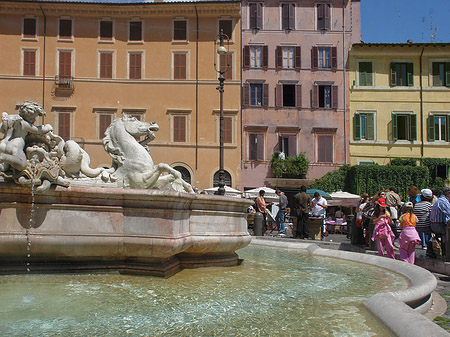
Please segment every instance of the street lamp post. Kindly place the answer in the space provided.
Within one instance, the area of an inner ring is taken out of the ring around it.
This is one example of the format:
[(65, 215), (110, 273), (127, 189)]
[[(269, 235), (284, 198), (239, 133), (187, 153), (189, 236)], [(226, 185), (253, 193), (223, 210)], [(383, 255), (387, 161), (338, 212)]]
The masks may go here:
[[(219, 91), (220, 97), (220, 109), (219, 132), (219, 172), (218, 195), (225, 195), (224, 172), (224, 132), (223, 101), (224, 84), (225, 78), (224, 74), (228, 71), (228, 58), (225, 63), (227, 64), (217, 67), (216, 62), (214, 62), (216, 72), (219, 74), (218, 81), (219, 79), (219, 85), (216, 89)], [(215, 44), (216, 48), (218, 43), (217, 53), (219, 56), (219, 64), (220, 62), (220, 56), (228, 54), (227, 48), (225, 48), (224, 43), (226, 38), (228, 42), (228, 36), (221, 30), (220, 34), (216, 37)]]

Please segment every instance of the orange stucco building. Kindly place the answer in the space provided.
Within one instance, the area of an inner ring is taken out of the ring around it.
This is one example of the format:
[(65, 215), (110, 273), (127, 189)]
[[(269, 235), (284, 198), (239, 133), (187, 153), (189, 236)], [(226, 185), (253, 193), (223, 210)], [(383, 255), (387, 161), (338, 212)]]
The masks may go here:
[(226, 184), (240, 189), (240, 106), (240, 1), (199, 1), (136, 3), (126, 3), (2, 1), (0, 5), (0, 90), (0, 105), (3, 112), (16, 113), (17, 106), (26, 99), (42, 104), (47, 114), (42, 122), (51, 124), (57, 134), (66, 139), (75, 139), (90, 154), (92, 167), (110, 165), (111, 161), (102, 146), (103, 133), (112, 120), (126, 114), (131, 114), (144, 121), (156, 121), (160, 127), (155, 140), (150, 143), (150, 151), (155, 163), (163, 162), (177, 168), (192, 185), (202, 189), (213, 186), (219, 166), (219, 94), (216, 88), (218, 84), (216, 68), (226, 63), (216, 55), (215, 45), (216, 37), (221, 29), (231, 37), (226, 44), (229, 52), (224, 95), (225, 156)]

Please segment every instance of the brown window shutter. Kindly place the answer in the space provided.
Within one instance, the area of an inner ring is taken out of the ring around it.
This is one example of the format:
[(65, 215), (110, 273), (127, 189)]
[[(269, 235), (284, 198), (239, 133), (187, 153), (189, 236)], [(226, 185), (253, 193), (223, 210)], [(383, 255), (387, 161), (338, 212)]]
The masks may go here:
[(186, 140), (185, 116), (174, 116), (173, 122), (174, 122), (173, 130), (174, 132), (174, 142), (185, 142)]
[(338, 107), (338, 86), (335, 85), (331, 87), (331, 106), (333, 109), (337, 109)]
[(302, 106), (302, 85), (296, 85), (296, 107), (300, 109)]
[(60, 51), (59, 56), (59, 76), (64, 77), (70, 77), (71, 75), (71, 52), (69, 51)]
[(324, 28), (327, 30), (331, 29), (330, 28), (330, 5), (328, 4), (323, 4), (324, 12)]
[(131, 54), (130, 55), (130, 65), (129, 78), (132, 79), (141, 79), (141, 54), (139, 53), (133, 54), (135, 53)]
[(295, 69), (296, 69), (300, 70), (301, 66), (301, 48), (302, 47), (299, 46), (295, 47)]
[(331, 47), (331, 69), (335, 71), (337, 68), (337, 47)]
[(232, 143), (232, 118), (230, 117), (224, 117), (223, 123), (224, 131), (224, 143)]
[(174, 54), (174, 79), (186, 79), (186, 54)]
[(324, 4), (318, 4), (317, 7), (317, 29), (323, 29), (325, 28), (324, 19)]
[(245, 69), (249, 69), (250, 67), (250, 46), (244, 46), (243, 51), (243, 68)]
[(269, 84), (265, 83), (264, 83), (262, 87), (263, 87), (263, 106), (264, 108), (268, 108), (269, 104)]
[(276, 65), (276, 69), (280, 69), (282, 68), (283, 56), (283, 51), (281, 46), (277, 46), (276, 49), (276, 59), (275, 61)]
[(267, 70), (268, 66), (268, 46), (266, 45), (262, 47), (263, 58), (262, 61), (262, 68), (265, 70)]
[(101, 53), (100, 56), (100, 78), (112, 78), (112, 53)]
[(295, 8), (294, 4), (288, 4), (289, 12), (289, 29), (293, 30), (295, 27)]
[(257, 142), (257, 147), (256, 152), (257, 160), (262, 161), (264, 160), (264, 135), (262, 134), (257, 134), (256, 138)]
[(243, 88), (243, 104), (244, 108), (248, 107), (250, 104), (250, 84), (248, 83), (244, 83)]
[(58, 118), (58, 135), (64, 139), (66, 141), (70, 139), (70, 113), (59, 113)]
[(278, 107), (282, 107), (283, 103), (283, 97), (282, 86), (281, 84), (277, 84), (275, 90), (275, 106)]
[(318, 47), (312, 47), (311, 52), (311, 68), (314, 69), (318, 69)]
[(318, 85), (313, 85), (312, 92), (312, 98), (311, 96), (312, 104), (311, 102), (312, 108), (318, 108), (318, 103), (319, 99), (318, 95), (319, 95)]
[(36, 55), (36, 51), (32, 50), (28, 50), (24, 51), (24, 60), (23, 75), (31, 76), (35, 76), (35, 65)]
[(112, 115), (108, 114), (101, 114), (99, 120), (99, 138), (102, 139), (105, 135), (105, 133), (107, 129), (111, 123), (112, 119)]
[(262, 4), (258, 3), (256, 5), (257, 13), (256, 24), (256, 28), (258, 29), (262, 29)]
[(223, 71), (224, 71), (224, 75), (225, 79), (231, 80), (232, 78), (232, 54), (227, 54), (223, 55), (220, 55), (220, 70)]

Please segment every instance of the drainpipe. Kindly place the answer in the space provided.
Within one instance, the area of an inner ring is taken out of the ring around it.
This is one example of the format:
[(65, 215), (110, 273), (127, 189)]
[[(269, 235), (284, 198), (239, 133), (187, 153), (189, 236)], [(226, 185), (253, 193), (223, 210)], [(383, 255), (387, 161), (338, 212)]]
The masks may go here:
[(424, 151), (424, 130), (423, 123), (424, 125), (423, 114), (423, 87), (422, 72), (423, 70), (422, 59), (425, 47), (422, 47), (422, 49), (420, 55), (420, 108), (421, 128), (421, 164), (423, 163)]
[[(244, 169), (244, 165), (243, 163), (244, 159), (243, 154), (244, 141), (243, 126), (244, 117), (243, 116), (243, 108), (244, 110), (243, 103), (242, 95), (243, 73), (243, 66), (242, 68), (243, 62), (243, 30), (242, 23), (243, 25), (242, 14), (242, 4), (240, 8), (241, 13), (240, 14), (241, 18), (240, 21), (240, 46), (241, 56), (240, 79), (240, 96), (239, 94), (240, 100), (240, 144), (241, 166), (241, 171), (240, 176), (241, 174), (240, 190), (243, 190), (242, 178), (242, 174)], [(248, 2), (247, 4), (247, 9), (248, 7)]]
[(195, 5), (196, 23), (196, 101), (195, 114), (196, 118), (195, 131), (196, 136), (195, 141), (195, 169), (197, 172), (198, 168), (198, 102), (199, 88), (198, 67), (199, 60), (198, 57), (198, 52), (199, 30), (199, 20), (197, 8)]
[[(43, 66), (42, 85), (42, 107), (45, 112), (45, 75), (46, 55), (46, 16), (41, 5), (39, 5), (40, 8), (44, 18), (44, 27), (43, 46)], [(45, 116), (42, 116), (42, 124), (44, 124), (44, 122)]]
[(342, 21), (343, 19), (342, 26), (342, 36), (343, 40), (342, 40), (343, 62), (343, 94), (344, 100), (343, 98), (344, 116), (344, 141), (345, 147), (344, 145), (345, 164), (348, 164), (347, 153), (347, 130), (346, 115), (347, 117), (346, 108), (346, 72), (345, 51), (346, 50), (345, 45), (345, 1), (347, 0), (342, 0)]

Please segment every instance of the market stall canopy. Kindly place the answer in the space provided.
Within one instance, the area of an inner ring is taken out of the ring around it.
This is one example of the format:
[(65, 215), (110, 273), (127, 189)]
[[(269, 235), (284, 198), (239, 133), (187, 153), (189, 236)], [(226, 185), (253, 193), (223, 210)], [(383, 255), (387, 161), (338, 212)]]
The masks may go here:
[(259, 191), (264, 189), (265, 193), (264, 197), (266, 201), (271, 202), (275, 202), (279, 200), (279, 198), (276, 194), (274, 189), (267, 187), (262, 187), (253, 189), (244, 192), (244, 197), (250, 199), (254, 199), (258, 197), (259, 195)]
[(357, 207), (360, 197), (359, 195), (353, 194), (346, 192), (342, 191), (338, 191), (330, 194), (332, 198), (332, 200), (328, 202), (329, 207), (330, 206), (340, 206), (353, 207)]
[(318, 189), (307, 189), (306, 193), (312, 197), (314, 197), (314, 193), (317, 192), (323, 197), (327, 200), (331, 200), (332, 198), (332, 196), (326, 192), (322, 190)]
[[(242, 196), (242, 192), (225, 185), (224, 187), (225, 189), (225, 196), (237, 197), (241, 198)], [(211, 187), (213, 188), (208, 188), (204, 190), (207, 194), (216, 194), (217, 190), (218, 192), (218, 187)]]

